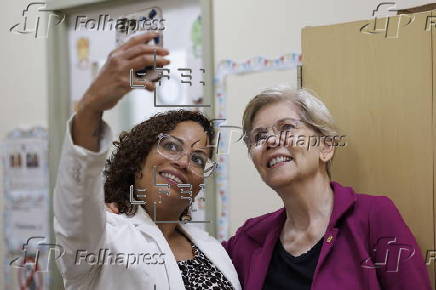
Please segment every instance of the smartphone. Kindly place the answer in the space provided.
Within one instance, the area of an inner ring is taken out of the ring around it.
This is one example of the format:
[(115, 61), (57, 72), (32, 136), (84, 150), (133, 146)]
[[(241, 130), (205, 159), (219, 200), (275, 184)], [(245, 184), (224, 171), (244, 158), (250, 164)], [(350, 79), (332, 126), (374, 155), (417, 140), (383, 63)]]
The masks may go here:
[[(116, 22), (121, 21), (121, 25), (116, 25), (116, 42), (118, 46), (124, 43), (134, 36), (146, 32), (158, 32), (159, 36), (155, 37), (151, 42), (147, 44), (163, 47), (163, 30), (165, 29), (163, 16), (161, 8), (157, 7), (152, 7), (127, 15)], [(161, 72), (154, 69), (156, 68), (152, 65), (136, 71), (135, 72), (136, 77), (141, 78), (145, 78), (146, 80), (154, 82), (160, 80)]]

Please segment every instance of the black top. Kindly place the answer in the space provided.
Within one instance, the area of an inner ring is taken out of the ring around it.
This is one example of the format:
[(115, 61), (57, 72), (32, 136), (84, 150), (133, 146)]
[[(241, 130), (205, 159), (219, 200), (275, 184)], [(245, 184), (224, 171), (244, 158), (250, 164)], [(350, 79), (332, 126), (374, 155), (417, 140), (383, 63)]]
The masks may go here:
[(272, 254), (271, 261), (268, 270), (263, 289), (268, 290), (272, 289), (277, 290), (283, 289), (302, 290), (310, 290), (313, 276), (318, 260), (323, 242), (323, 238), (307, 252), (296, 257), (287, 252), (284, 248), (280, 240), (277, 242)]

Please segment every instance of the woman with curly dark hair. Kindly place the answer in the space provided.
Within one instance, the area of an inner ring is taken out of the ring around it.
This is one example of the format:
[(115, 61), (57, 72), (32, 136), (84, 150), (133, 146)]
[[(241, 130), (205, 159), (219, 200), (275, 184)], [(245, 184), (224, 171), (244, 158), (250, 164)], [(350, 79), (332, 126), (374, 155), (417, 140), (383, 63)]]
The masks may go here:
[[(130, 69), (139, 69), (151, 64), (154, 60), (151, 54), (155, 48), (158, 55), (156, 62), (160, 67), (169, 63), (163, 56), (168, 54), (167, 50), (144, 44), (157, 35), (148, 33), (132, 39), (112, 52), (102, 70), (81, 99), (76, 113), (69, 121), (54, 194), (54, 228), (57, 242), (66, 252), (57, 261), (67, 289), (241, 289), (236, 270), (222, 245), (202, 230), (187, 223), (189, 219), (188, 209), (201, 188), (205, 178), (213, 169), (211, 144), (214, 137), (214, 131), (208, 119), (202, 113), (181, 110), (161, 113), (137, 125), (129, 131), (121, 134), (109, 159), (105, 160), (112, 140), (110, 128), (102, 119), (103, 112), (111, 109), (130, 89), (128, 79), (119, 76), (128, 76)], [(115, 214), (105, 210), (105, 202), (117, 203), (120, 214)], [(147, 83), (145, 88), (152, 90), (155, 84)]]
[[(207, 143), (211, 144), (214, 137), (214, 130), (207, 118), (198, 112), (180, 110), (157, 114), (149, 119), (137, 125), (128, 132), (121, 133), (118, 141), (114, 142), (116, 149), (110, 158), (106, 162), (106, 168), (104, 172), (106, 179), (104, 186), (105, 202), (116, 202), (120, 213), (124, 213), (130, 216), (136, 213), (139, 204), (131, 203), (130, 191), (135, 196), (148, 196), (143, 206), (149, 213), (153, 213), (155, 206), (157, 214), (162, 217), (157, 220), (165, 220), (164, 212), (168, 208), (172, 213), (174, 207), (180, 206), (185, 209), (180, 219), (189, 219), (186, 205), (191, 199), (189, 193), (180, 201), (180, 192), (177, 192), (175, 200), (171, 201), (166, 194), (150, 191), (149, 197), (146, 193), (141, 194), (142, 189), (150, 189), (157, 186), (153, 183), (156, 174), (168, 179), (169, 184), (173, 183), (175, 187), (179, 186), (179, 191), (185, 187), (177, 184), (187, 184), (196, 192), (201, 188), (202, 176), (211, 174), (215, 164), (209, 158), (213, 152), (206, 146), (200, 146), (201, 150), (194, 151), (189, 160), (180, 157), (184, 141), (168, 133), (176, 129), (183, 128), (182, 135), (190, 134), (193, 127), (198, 127), (207, 134)], [(194, 172), (193, 179), (172, 170), (161, 170), (153, 158), (146, 162), (143, 157), (148, 155), (173, 160), (179, 167), (178, 162), (189, 162)], [(159, 202), (163, 197), (168, 199), (165, 203)], [(165, 191), (166, 186), (162, 186), (161, 192)], [(132, 186), (136, 181), (136, 189)], [(174, 206), (170, 206), (171, 202), (175, 202)]]

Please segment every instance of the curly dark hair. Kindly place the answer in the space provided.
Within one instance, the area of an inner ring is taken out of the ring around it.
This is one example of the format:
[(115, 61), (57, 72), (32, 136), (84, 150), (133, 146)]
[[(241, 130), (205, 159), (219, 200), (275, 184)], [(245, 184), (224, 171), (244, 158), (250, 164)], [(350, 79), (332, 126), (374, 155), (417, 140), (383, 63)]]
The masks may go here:
[[(174, 110), (156, 114), (147, 120), (140, 123), (128, 131), (123, 131), (120, 135), (118, 141), (113, 142), (115, 149), (106, 161), (104, 172), (105, 179), (104, 190), (106, 203), (116, 202), (120, 213), (124, 213), (130, 216), (135, 214), (137, 210), (137, 206), (130, 203), (129, 195), (130, 185), (135, 184), (135, 174), (141, 172), (143, 163), (148, 154), (156, 143), (160, 133), (167, 133), (175, 128), (177, 124), (186, 121), (193, 121), (198, 123), (203, 127), (209, 138), (210, 145), (215, 136), (215, 132), (212, 124), (206, 116), (199, 112), (184, 110)], [(210, 150), (211, 157), (214, 150)]]

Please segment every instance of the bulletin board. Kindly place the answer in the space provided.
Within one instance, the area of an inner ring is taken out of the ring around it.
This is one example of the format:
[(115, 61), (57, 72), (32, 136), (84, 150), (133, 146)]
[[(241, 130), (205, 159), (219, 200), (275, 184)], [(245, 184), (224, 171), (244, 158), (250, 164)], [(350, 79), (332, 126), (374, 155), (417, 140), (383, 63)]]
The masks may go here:
[[(84, 27), (83, 20), (94, 19), (98, 20), (105, 15), (115, 18), (124, 17), (151, 7), (158, 7), (162, 10), (166, 25), (163, 39), (164, 47), (169, 49), (171, 53), (170, 78), (177, 81), (170, 82), (155, 95), (144, 90), (134, 90), (122, 99), (115, 109), (104, 113), (104, 120), (113, 128), (114, 136), (160, 111), (183, 108), (202, 111), (209, 117), (214, 117), (213, 78), (213, 37), (211, 21), (211, 0), (195, 0), (179, 1), (175, 0), (141, 1), (125, 1), (85, 0), (77, 1), (61, 0), (48, 2), (48, 9), (65, 15), (65, 21), (49, 31), (48, 42), (49, 104), (49, 131), (50, 198), (53, 198), (52, 194), (57, 172), (57, 168), (64, 139), (66, 122), (73, 112), (75, 103), (81, 96), (104, 63), (109, 52), (116, 47), (116, 35), (114, 31)], [(211, 222), (205, 224), (206, 230), (215, 235), (215, 200), (214, 179), (205, 180), (205, 195), (200, 199), (203, 203), (196, 205), (198, 212), (197, 218)], [(60, 275), (53, 275), (50, 289), (64, 289)], [(191, 69), (191, 84), (180, 85), (182, 78), (181, 74), (186, 72), (178, 69)], [(50, 265), (52, 274), (59, 271), (53, 261)], [(78, 18), (77, 16), (86, 16), (88, 19)], [(51, 207), (50, 218), (54, 215)], [(51, 241), (55, 240), (51, 231)], [(176, 96), (173, 92), (180, 92)]]

